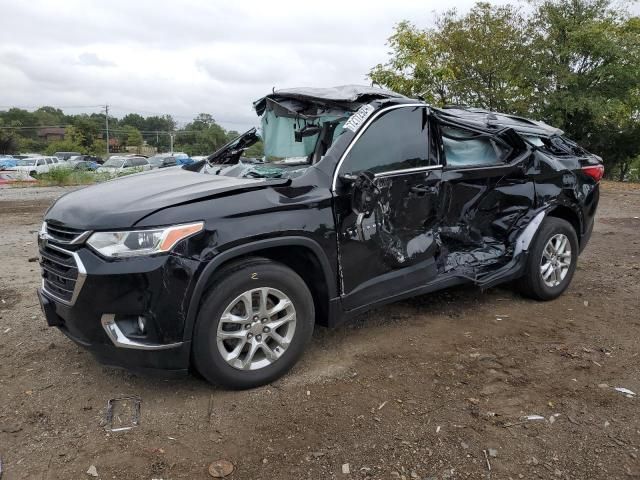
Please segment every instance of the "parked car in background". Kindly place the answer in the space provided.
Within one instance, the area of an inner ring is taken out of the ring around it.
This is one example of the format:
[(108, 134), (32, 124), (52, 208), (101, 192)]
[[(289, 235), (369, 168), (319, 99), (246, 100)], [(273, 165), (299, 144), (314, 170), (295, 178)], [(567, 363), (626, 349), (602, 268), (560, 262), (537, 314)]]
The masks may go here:
[(24, 182), (34, 182), (37, 180), (25, 172), (13, 171), (0, 171), (0, 185), (5, 185)]
[(101, 165), (98, 167), (97, 172), (107, 173), (115, 175), (126, 173), (131, 173), (137, 171), (143, 171), (150, 170), (151, 166), (147, 158), (140, 156), (112, 156)]
[(80, 152), (56, 152), (55, 151), (54, 156), (61, 160), (65, 161), (69, 159), (70, 157), (82, 155), (81, 154)]
[(181, 153), (175, 154), (159, 154), (149, 158), (149, 162), (151, 166), (151, 169), (164, 168), (168, 167), (186, 165), (194, 163), (194, 160), (190, 158), (187, 154)]
[(69, 167), (75, 170), (93, 171), (98, 170), (99, 166), (95, 161), (85, 160), (80, 159), (76, 160), (72, 158), (66, 162)]
[(9, 156), (3, 156), (1, 157), (0, 158), (0, 170), (2, 170), (6, 169), (10, 167), (15, 167), (17, 163), (17, 159), (14, 158)]
[(7, 168), (7, 170), (16, 171), (23, 171), (32, 176), (49, 172), (53, 168), (64, 166), (64, 163), (59, 162), (57, 158), (49, 156), (39, 156), (35, 157), (29, 157), (16, 160), (16, 166)]
[(92, 155), (78, 155), (70, 157), (67, 161), (67, 162), (78, 161), (84, 161), (93, 162), (97, 164), (102, 164), (105, 162), (104, 161), (101, 157)]

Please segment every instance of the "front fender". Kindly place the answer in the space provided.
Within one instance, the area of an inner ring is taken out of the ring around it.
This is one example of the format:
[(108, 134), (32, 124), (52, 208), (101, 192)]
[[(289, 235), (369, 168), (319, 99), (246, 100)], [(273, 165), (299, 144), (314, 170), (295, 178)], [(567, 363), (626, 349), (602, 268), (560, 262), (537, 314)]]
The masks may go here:
[(212, 260), (207, 263), (200, 275), (193, 290), (187, 314), (183, 339), (186, 341), (191, 339), (200, 304), (208, 284), (211, 279), (221, 266), (231, 260), (259, 251), (276, 247), (301, 246), (310, 250), (315, 256), (321, 266), (330, 298), (337, 297), (337, 285), (330, 262), (323, 248), (313, 239), (302, 236), (283, 236), (255, 241), (228, 249), (215, 256)]

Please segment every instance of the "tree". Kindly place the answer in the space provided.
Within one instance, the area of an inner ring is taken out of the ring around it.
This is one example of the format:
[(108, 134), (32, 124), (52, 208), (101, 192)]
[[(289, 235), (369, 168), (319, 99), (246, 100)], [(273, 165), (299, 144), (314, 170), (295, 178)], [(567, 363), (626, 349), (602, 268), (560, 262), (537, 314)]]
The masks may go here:
[(142, 146), (143, 142), (143, 138), (139, 130), (133, 126), (129, 125), (125, 125), (120, 127), (120, 131), (119, 136), (121, 145), (126, 146), (133, 146), (138, 147)]
[(206, 155), (212, 153), (218, 148), (227, 142), (227, 134), (223, 128), (217, 124), (210, 114), (201, 113), (190, 123), (185, 125), (184, 129), (176, 131), (176, 150), (181, 150), (191, 155)]
[(407, 22), (399, 23), (389, 41), (391, 57), (387, 63), (374, 66), (369, 75), (374, 82), (408, 95), (420, 95), (433, 104), (462, 104), (534, 117), (565, 130), (567, 135), (603, 158), (609, 175), (616, 170), (622, 178), (633, 159), (640, 155), (640, 137), (638, 130), (640, 111), (640, 18), (631, 16), (613, 0), (544, 0), (533, 4), (534, 11), (527, 16), (510, 6), (494, 6), (479, 2), (463, 17), (451, 10), (437, 18), (436, 27), (422, 30)]
[(132, 126), (139, 130), (146, 130), (146, 119), (140, 115), (135, 113), (131, 113), (124, 116), (119, 122), (123, 125), (127, 125)]
[(455, 9), (447, 11), (437, 19), (436, 28), (422, 30), (407, 22), (400, 23), (388, 41), (392, 49), (390, 62), (377, 65), (370, 73), (371, 80), (410, 96), (421, 96), (431, 103), (438, 105), (451, 104), (463, 104), (515, 113), (520, 113), (525, 110), (532, 93), (525, 81), (529, 59), (528, 30), (523, 28), (524, 18), (517, 10), (510, 6), (492, 6), (487, 3), (477, 3), (467, 15), (459, 16)]
[(534, 44), (540, 59), (535, 77), (539, 80), (535, 86), (540, 93), (536, 109), (543, 118), (563, 129), (580, 144), (602, 156), (609, 172), (617, 171), (622, 180), (631, 161), (640, 153), (639, 117), (640, 107), (640, 17), (630, 17), (616, 4), (609, 0), (555, 0), (540, 2), (532, 20), (536, 33)]

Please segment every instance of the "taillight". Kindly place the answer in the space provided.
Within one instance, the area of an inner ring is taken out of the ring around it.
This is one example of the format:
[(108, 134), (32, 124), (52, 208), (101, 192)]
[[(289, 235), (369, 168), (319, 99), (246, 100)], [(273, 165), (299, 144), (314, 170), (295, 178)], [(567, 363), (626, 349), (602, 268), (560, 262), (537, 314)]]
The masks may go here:
[(603, 178), (604, 174), (604, 167), (601, 163), (597, 165), (593, 165), (582, 167), (582, 171), (586, 174), (592, 178), (597, 182), (598, 182)]

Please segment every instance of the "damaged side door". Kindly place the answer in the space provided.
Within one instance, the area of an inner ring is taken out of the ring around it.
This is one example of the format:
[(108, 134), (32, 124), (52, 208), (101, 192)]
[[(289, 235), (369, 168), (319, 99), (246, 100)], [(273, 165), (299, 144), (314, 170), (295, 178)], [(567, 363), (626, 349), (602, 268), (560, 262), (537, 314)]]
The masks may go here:
[(434, 232), (437, 227), (441, 174), (434, 143), (430, 142), (428, 108), (423, 105), (402, 105), (382, 110), (364, 126), (346, 152), (338, 171), (339, 179), (335, 200), (340, 269), (344, 308), (350, 309), (403, 293), (427, 284), (436, 277), (435, 255), (437, 251)]
[(507, 264), (513, 255), (515, 239), (519, 232), (530, 222), (535, 211), (535, 195), (533, 177), (533, 157), (528, 147), (512, 129), (506, 129), (493, 133), (473, 129), (460, 125), (438, 122), (438, 128), (433, 131), (440, 137), (438, 142), (444, 162), (442, 178), (442, 206), (440, 224), (436, 233), (439, 245), (438, 268), (442, 275), (451, 274), (468, 278), (481, 284), (484, 276), (496, 271)]

